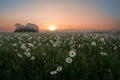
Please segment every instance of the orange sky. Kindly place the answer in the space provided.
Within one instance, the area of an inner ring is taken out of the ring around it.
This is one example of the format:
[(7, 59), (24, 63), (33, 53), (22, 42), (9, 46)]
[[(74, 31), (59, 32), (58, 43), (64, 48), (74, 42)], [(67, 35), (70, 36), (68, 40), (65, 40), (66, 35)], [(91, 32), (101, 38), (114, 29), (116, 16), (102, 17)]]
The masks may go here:
[(48, 28), (50, 25), (54, 25), (57, 26), (57, 29), (66, 29), (70, 28), (69, 25), (71, 25), (71, 28), (74, 29), (90, 29), (105, 30), (110, 29), (115, 26), (118, 25), (118, 21), (112, 16), (108, 14), (102, 10), (98, 7), (93, 6), (89, 5), (86, 2), (86, 5), (77, 5), (77, 3), (68, 2), (62, 3), (56, 3), (44, 2), (44, 4), (41, 4), (41, 5), (34, 2), (35, 3), (30, 3), (26, 5), (20, 7), (20, 6), (16, 8), (10, 9), (7, 10), (0, 15), (0, 31), (13, 31), (15, 28), (14, 24), (16, 23), (20, 23), (25, 25), (27, 23), (33, 23), (37, 25), (38, 25), (40, 30), (48, 30)]

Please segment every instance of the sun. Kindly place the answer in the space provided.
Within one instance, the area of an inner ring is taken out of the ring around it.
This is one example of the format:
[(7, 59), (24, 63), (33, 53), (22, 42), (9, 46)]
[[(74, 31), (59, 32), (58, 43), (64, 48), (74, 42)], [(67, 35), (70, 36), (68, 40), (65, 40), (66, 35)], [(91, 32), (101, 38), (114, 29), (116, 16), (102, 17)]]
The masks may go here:
[(51, 31), (55, 31), (56, 30), (56, 26), (49, 26), (49, 30)]

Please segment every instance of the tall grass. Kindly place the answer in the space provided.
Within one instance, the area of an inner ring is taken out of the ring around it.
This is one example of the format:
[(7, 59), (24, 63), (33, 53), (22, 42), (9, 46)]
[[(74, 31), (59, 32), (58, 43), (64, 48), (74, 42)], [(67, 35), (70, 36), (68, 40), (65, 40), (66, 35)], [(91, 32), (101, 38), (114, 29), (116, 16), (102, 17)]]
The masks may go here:
[[(1, 34), (0, 37), (0, 80), (120, 80), (120, 38), (118, 35), (114, 34), (97, 34), (69, 33), (54, 33), (56, 34), (50, 33), (33, 33), (35, 34), (27, 33), (12, 33), (8, 34)], [(61, 66), (63, 68), (61, 71), (51, 75), (51, 71), (56, 71), (57, 66)], [(69, 53), (72, 49), (76, 52), (76, 56), (71, 58), (69, 54)], [(67, 63), (65, 60), (69, 57), (73, 60), (72, 61), (71, 63)], [(93, 42), (97, 44), (95, 45), (90, 44)], [(29, 54), (31, 55), (27, 55), (27, 52), (31, 53)], [(34, 59), (30, 59), (33, 55)], [(23, 48), (20, 46), (24, 46)]]

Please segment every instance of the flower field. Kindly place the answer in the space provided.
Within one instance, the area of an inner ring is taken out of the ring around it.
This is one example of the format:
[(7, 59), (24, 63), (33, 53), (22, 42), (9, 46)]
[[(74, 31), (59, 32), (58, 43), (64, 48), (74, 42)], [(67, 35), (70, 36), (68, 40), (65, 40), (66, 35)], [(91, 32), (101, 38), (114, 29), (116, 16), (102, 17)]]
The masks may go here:
[(52, 32), (54, 33), (0, 33), (0, 80), (120, 80), (120, 36), (117, 34), (104, 33), (100, 34), (96, 33), (56, 33)]

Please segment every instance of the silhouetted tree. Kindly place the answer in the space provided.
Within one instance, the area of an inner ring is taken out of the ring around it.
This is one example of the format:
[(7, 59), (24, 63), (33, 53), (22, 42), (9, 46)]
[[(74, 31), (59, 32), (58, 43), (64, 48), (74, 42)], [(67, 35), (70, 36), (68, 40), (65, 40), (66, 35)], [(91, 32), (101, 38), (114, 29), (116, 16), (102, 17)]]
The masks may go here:
[(37, 25), (31, 23), (27, 23), (26, 26), (19, 24), (21, 23), (17, 23), (15, 24), (16, 28), (14, 32), (39, 32), (39, 29)]

